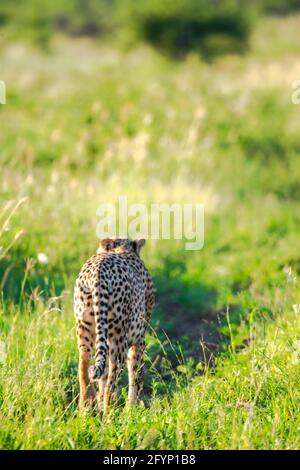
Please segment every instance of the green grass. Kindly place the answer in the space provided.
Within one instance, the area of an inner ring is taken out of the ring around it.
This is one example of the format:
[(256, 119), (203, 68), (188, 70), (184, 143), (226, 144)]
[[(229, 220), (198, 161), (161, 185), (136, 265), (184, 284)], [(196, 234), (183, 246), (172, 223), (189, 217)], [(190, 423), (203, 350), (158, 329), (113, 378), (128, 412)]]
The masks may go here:
[(103, 419), (93, 416), (80, 417), (77, 410), (76, 353), (73, 324), (70, 308), (48, 309), (40, 305), (33, 310), (20, 312), (13, 308), (3, 315), (2, 323), (6, 336), (8, 355), (5, 373), (1, 385), (1, 448), (11, 448), (68, 449), (73, 448), (118, 449), (253, 448), (299, 448), (299, 334), (299, 308), (291, 308), (299, 291), (295, 282), (284, 282), (282, 287), (273, 290), (272, 313), (276, 319), (249, 307), (247, 319), (237, 331), (247, 340), (247, 347), (239, 352), (236, 342), (237, 335), (234, 331), (228, 351), (219, 356), (213, 369), (203, 367), (199, 376), (184, 378), (189, 372), (188, 365), (171, 374), (176, 387), (172, 393), (167, 385), (158, 391), (156, 382), (165, 380), (161, 377), (155, 377), (149, 407), (140, 405), (134, 409), (127, 409), (122, 398), (111, 416)]
[[(144, 47), (123, 53), (108, 43), (100, 45), (89, 40), (55, 37), (49, 56), (21, 42), (2, 46), (3, 76), (8, 89), (7, 104), (0, 107), (1, 120), (0, 243), (1, 304), (0, 309), (0, 447), (28, 449), (148, 449), (299, 448), (299, 350), (300, 328), (299, 318), (300, 226), (299, 201), (299, 107), (290, 104), (291, 82), (297, 78), (299, 46), (290, 32), (299, 28), (300, 17), (263, 20), (253, 35), (247, 56), (228, 56), (208, 65), (192, 54), (178, 64)], [(205, 203), (205, 247), (199, 252), (186, 252), (182, 241), (148, 241), (142, 254), (156, 284), (158, 303), (148, 332), (144, 404), (130, 410), (125, 406), (126, 378), (120, 385), (120, 399), (109, 417), (78, 416), (77, 355), (72, 308), (72, 286), (83, 261), (96, 250), (96, 210), (101, 202), (115, 201), (117, 195), (127, 195), (129, 202)], [(38, 262), (38, 253), (47, 254), (48, 264)], [(276, 37), (272, 40), (269, 31), (276, 25)], [(20, 205), (9, 218), (18, 200)], [(291, 266), (291, 276), (283, 270)]]

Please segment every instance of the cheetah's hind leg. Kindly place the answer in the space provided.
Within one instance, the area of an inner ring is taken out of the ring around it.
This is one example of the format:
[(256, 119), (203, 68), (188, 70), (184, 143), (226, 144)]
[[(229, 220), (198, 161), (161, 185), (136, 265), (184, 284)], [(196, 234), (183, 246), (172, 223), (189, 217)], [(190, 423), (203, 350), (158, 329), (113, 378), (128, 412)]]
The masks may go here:
[(127, 360), (129, 381), (128, 400), (128, 405), (133, 405), (140, 401), (143, 387), (143, 371), (144, 363), (143, 358), (145, 346), (143, 341), (142, 343), (136, 344), (131, 346), (128, 352), (128, 356)]
[(104, 407), (104, 399), (105, 389), (107, 381), (109, 370), (109, 359), (108, 352), (107, 350), (106, 359), (106, 366), (103, 374), (99, 380), (98, 381), (98, 386), (97, 401), (98, 411), (103, 411)]
[(78, 373), (79, 377), (80, 392), (79, 407), (81, 411), (86, 409), (92, 408), (95, 402), (96, 394), (94, 386), (90, 381), (88, 372), (91, 360), (95, 339), (95, 330), (94, 315), (91, 301), (90, 303), (89, 295), (82, 292), (78, 295), (75, 302), (76, 328), (79, 356), (79, 366)]

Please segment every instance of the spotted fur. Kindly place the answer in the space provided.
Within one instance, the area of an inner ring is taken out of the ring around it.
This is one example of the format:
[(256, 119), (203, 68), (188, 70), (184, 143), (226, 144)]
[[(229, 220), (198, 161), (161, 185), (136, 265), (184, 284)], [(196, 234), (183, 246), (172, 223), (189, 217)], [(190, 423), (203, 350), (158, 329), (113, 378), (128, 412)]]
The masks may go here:
[[(140, 396), (142, 389), (143, 356), (145, 345), (145, 333), (154, 305), (154, 290), (152, 280), (140, 256), (140, 251), (146, 240), (133, 241), (128, 239), (107, 239), (101, 241), (97, 254), (93, 256), (84, 264), (76, 281), (74, 295), (74, 308), (76, 319), (79, 356), (80, 404), (82, 408), (87, 403), (93, 403), (95, 396), (95, 390), (93, 384), (96, 380), (99, 385), (98, 403), (107, 412), (115, 387), (116, 380), (124, 366), (127, 358), (129, 382), (128, 402), (133, 405)], [(95, 366), (90, 366), (93, 350), (95, 346)]]

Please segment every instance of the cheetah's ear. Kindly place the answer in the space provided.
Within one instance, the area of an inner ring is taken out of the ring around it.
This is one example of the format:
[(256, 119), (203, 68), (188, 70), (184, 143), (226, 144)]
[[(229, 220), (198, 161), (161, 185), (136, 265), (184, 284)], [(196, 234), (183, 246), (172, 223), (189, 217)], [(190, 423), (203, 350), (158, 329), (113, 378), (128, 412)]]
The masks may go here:
[(114, 240), (108, 238), (100, 241), (100, 243), (99, 247), (101, 251), (109, 251), (113, 250), (114, 246)]
[(146, 241), (145, 239), (138, 239), (133, 242), (135, 250), (137, 253), (138, 255), (140, 252), (142, 247), (145, 245)]

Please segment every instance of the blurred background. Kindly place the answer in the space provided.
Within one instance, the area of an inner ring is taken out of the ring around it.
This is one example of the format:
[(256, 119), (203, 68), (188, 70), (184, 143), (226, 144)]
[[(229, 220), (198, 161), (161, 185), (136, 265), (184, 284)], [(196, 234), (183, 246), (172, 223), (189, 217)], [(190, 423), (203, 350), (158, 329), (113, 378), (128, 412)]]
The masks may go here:
[(0, 24), (9, 39), (18, 38), (29, 40), (44, 48), (49, 48), (53, 35), (60, 33), (73, 37), (89, 37), (100, 39), (118, 39), (121, 43), (130, 44), (144, 41), (154, 46), (159, 50), (178, 58), (194, 51), (208, 58), (227, 52), (241, 52), (246, 50), (249, 37), (254, 25), (254, 20), (266, 15), (286, 15), (300, 8), (299, 0), (255, 0), (250, 3), (245, 0), (165, 0), (161, 2), (154, 0), (142, 0), (138, 2), (131, 0), (68, 0), (62, 3), (57, 0), (45, 0), (42, 4), (37, 0), (13, 0), (9, 2), (2, 2), (0, 13)]
[[(300, 271), (299, 208), (300, 186), (300, 107), (291, 103), (292, 82), (300, 77), (300, 0), (139, 0), (43, 0), (3, 0), (0, 5), (0, 79), (7, 83), (6, 105), (0, 105), (0, 155), (1, 169), (0, 192), (0, 283), (2, 295), (1, 330), (9, 333), (15, 312), (41, 312), (47, 302), (67, 313), (59, 327), (68, 338), (72, 359), (76, 361), (72, 311), (72, 291), (74, 281), (83, 261), (96, 250), (96, 209), (103, 202), (115, 202), (118, 195), (127, 195), (128, 202), (203, 203), (205, 207), (205, 246), (200, 252), (184, 251), (184, 241), (148, 241), (142, 255), (155, 279), (158, 302), (152, 325), (167, 349), (168, 345), (162, 329), (184, 350), (184, 356), (195, 365), (207, 350), (207, 357), (221, 348), (220, 341), (236, 333), (236, 345), (243, 345), (244, 337), (239, 335), (239, 325), (251, 315), (272, 317), (276, 309), (274, 289), (285, 282), (284, 266)], [(148, 338), (150, 361), (162, 350), (153, 335)], [(225, 317), (229, 310), (232, 321), (230, 332)]]
[(206, 57), (209, 57), (231, 51), (243, 51), (247, 48), (249, 36), (253, 26), (253, 18), (265, 15), (285, 15), (300, 8), (299, 0), (255, 0), (250, 3), (245, 0), (165, 0), (161, 2), (156, 0), (142, 0), (138, 2), (131, 0), (68, 0), (62, 3), (57, 0), (45, 0), (42, 5), (38, 0), (13, 0), (9, 2), (2, 2), (0, 13), (0, 23), (10, 37), (28, 39), (45, 48), (49, 47), (53, 34), (62, 33), (72, 37), (84, 36), (105, 39), (117, 38), (126, 43), (145, 41), (162, 51), (178, 58), (195, 51)]
[[(179, 242), (149, 242), (145, 256), (159, 282), (161, 309), (171, 321), (177, 312), (188, 309), (187, 328), (194, 316), (213, 317), (228, 304), (239, 304), (237, 292), (266, 274), (268, 263), (261, 261), (277, 238), (282, 246), (287, 243), (286, 257), (290, 257), (290, 225), (296, 224), (293, 205), (300, 197), (299, 134), (299, 108), (291, 103), (291, 83), (300, 76), (298, 29), (300, 25), (300, 2), (296, 0), (264, 0), (251, 2), (226, 0), (140, 0), (72, 0), (64, 1), (13, 0), (1, 3), (0, 10), (0, 79), (5, 81), (7, 89), (7, 104), (0, 107), (1, 123), (1, 196), (4, 206), (3, 221), (11, 209), (9, 204), (27, 198), (13, 218), (15, 230), (9, 227), (2, 231), (3, 246), (11, 245), (13, 236), (21, 232), (20, 237), (1, 260), (3, 295), (15, 300), (22, 294), (29, 296), (35, 288), (44, 297), (70, 288), (80, 264), (95, 248), (96, 207), (103, 201), (115, 201), (118, 195), (127, 195), (129, 202), (196, 202), (205, 204), (206, 216), (205, 248), (200, 252), (185, 252)], [(274, 262), (278, 269), (272, 270), (272, 276), (277, 276), (284, 262), (282, 257)], [(38, 263), (38, 252), (48, 256), (45, 264)], [(27, 259), (33, 259), (31, 270), (26, 271)], [(204, 326), (200, 324), (194, 335), (197, 339)]]

